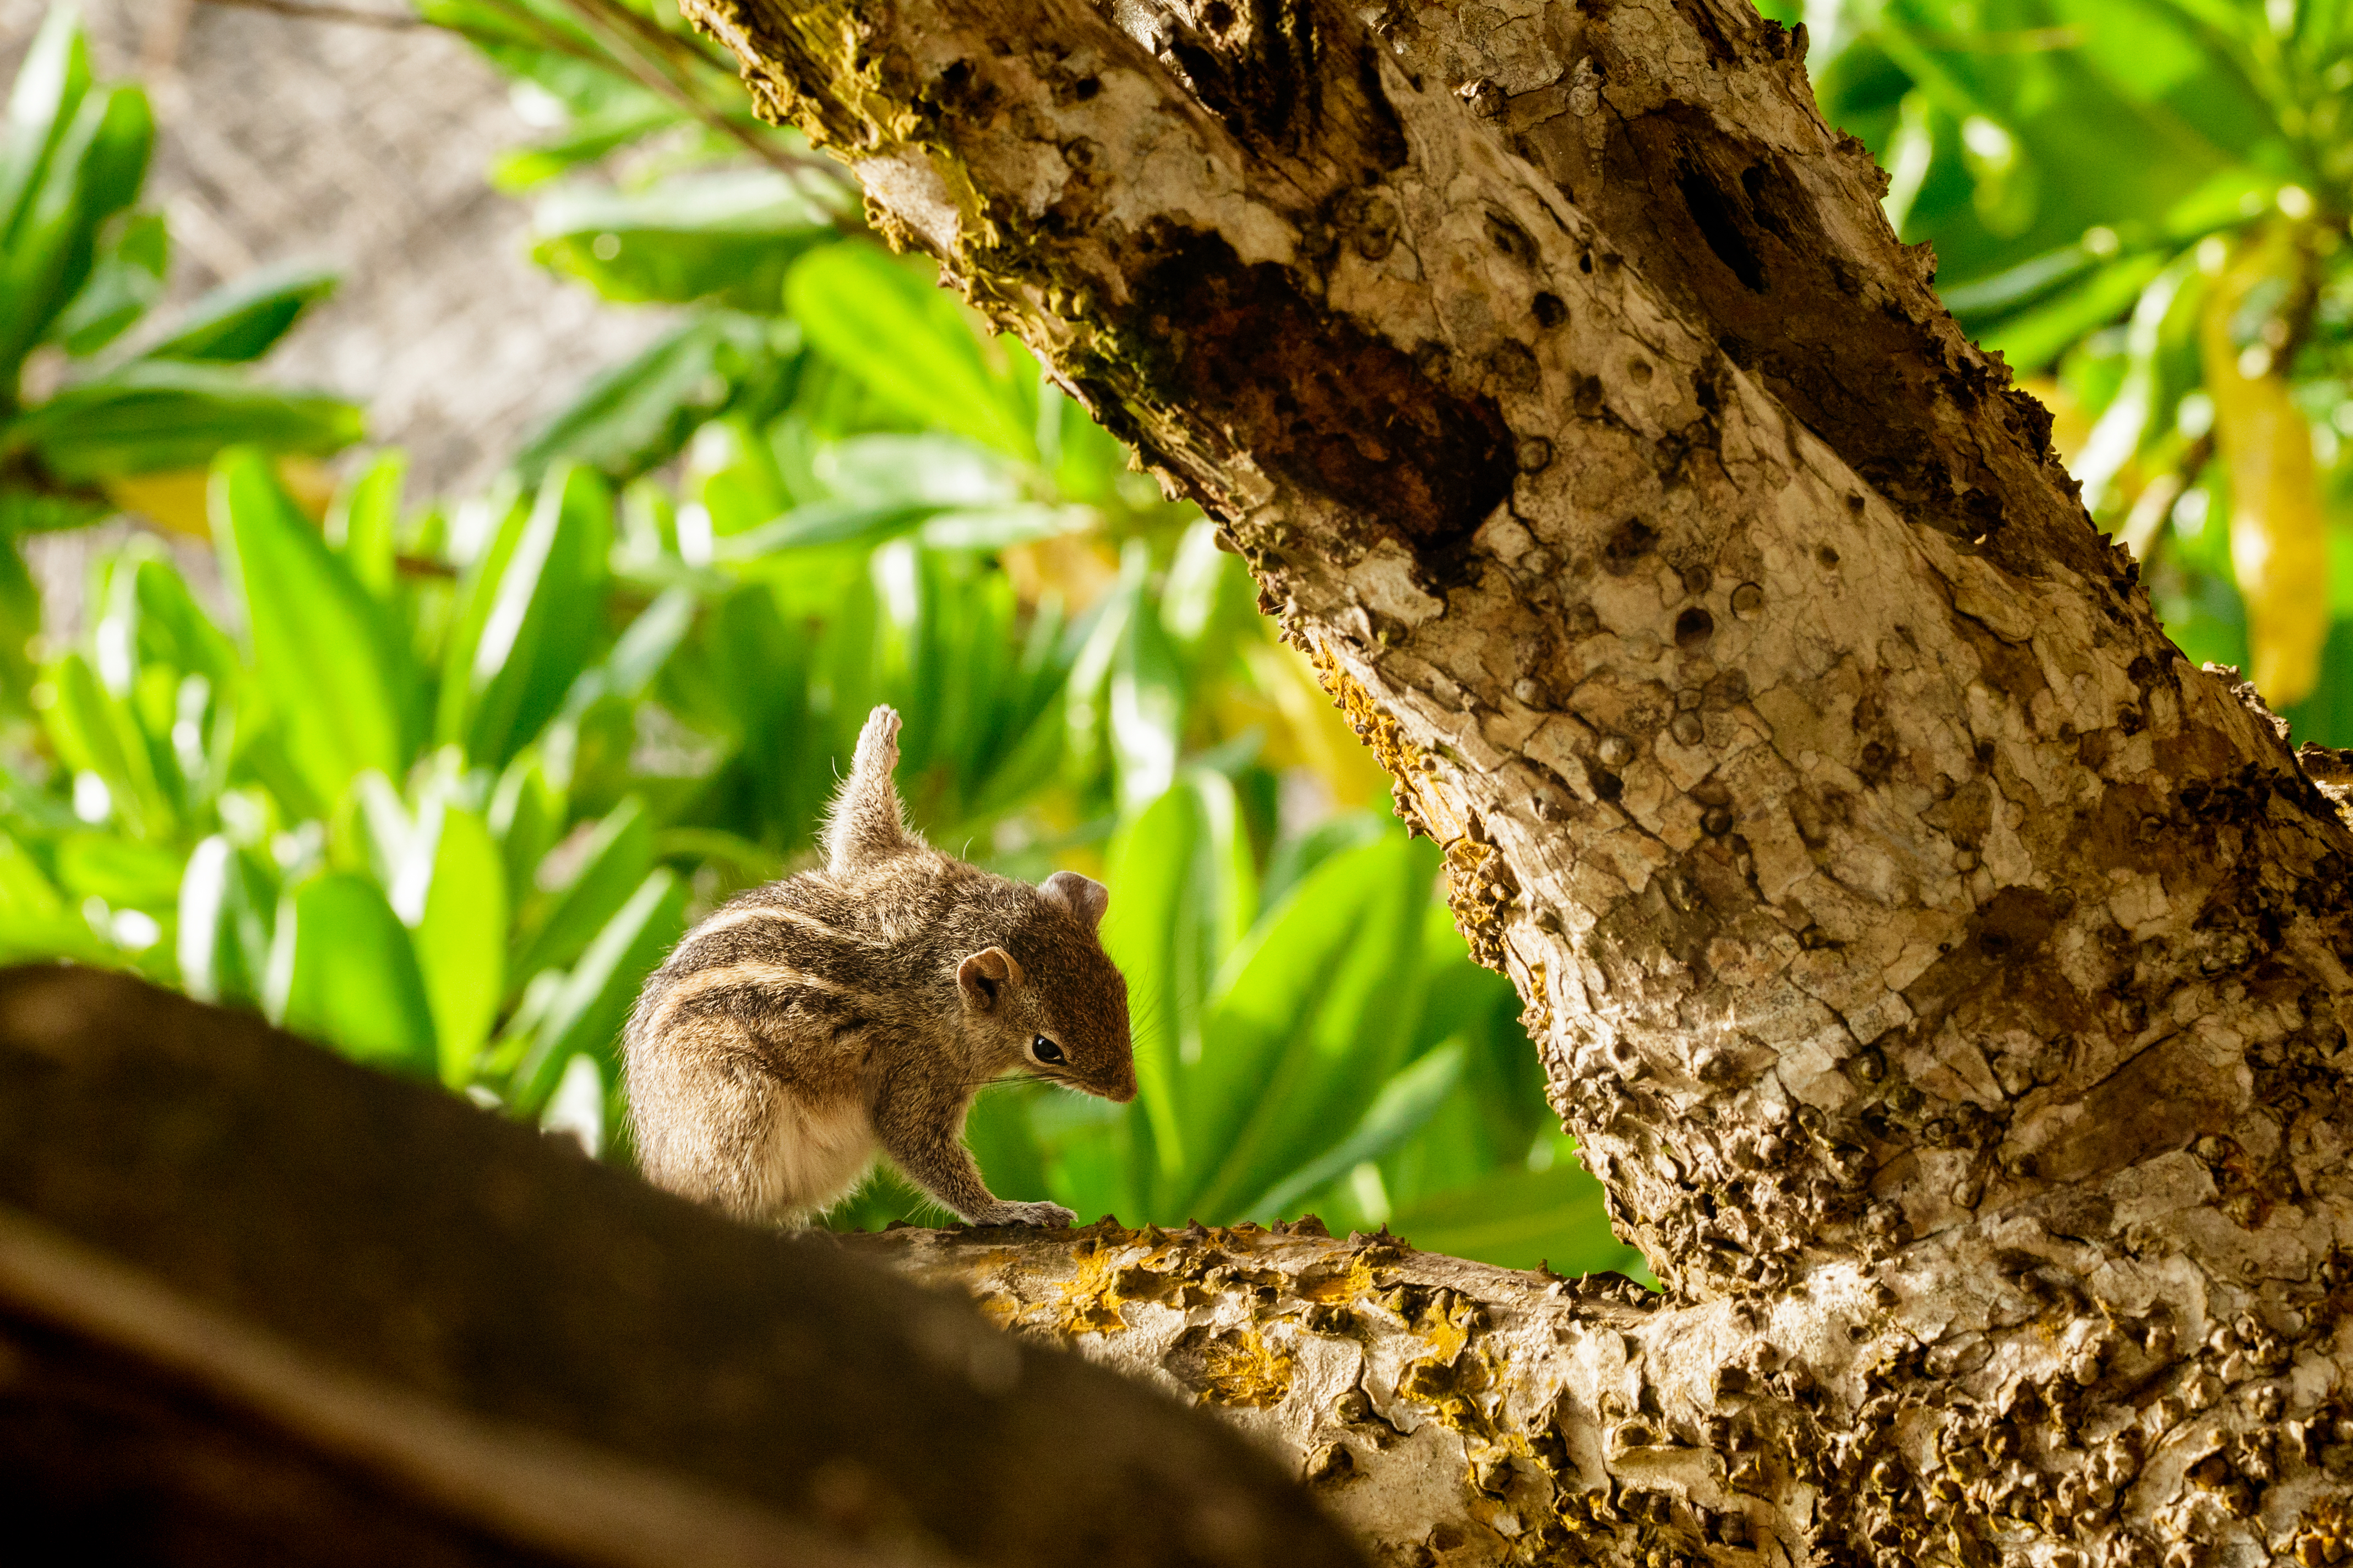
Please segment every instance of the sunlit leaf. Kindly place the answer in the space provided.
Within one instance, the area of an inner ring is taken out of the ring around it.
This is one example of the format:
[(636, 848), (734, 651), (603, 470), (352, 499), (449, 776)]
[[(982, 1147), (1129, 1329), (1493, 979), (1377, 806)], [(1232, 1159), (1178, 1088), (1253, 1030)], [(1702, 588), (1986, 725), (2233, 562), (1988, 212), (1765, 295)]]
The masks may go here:
[(516, 1102), (529, 1108), (543, 1104), (572, 1055), (587, 1054), (596, 1058), (610, 1077), (617, 1064), (619, 1032), (643, 983), (685, 931), (685, 888), (670, 871), (658, 868), (638, 886), (587, 947), (550, 1002), (547, 1016), (516, 1075)]
[(585, 279), (610, 300), (683, 302), (704, 300), (745, 310), (775, 312), (787, 270), (799, 252), (835, 236), (834, 188), (770, 169), (745, 168), (699, 175), (678, 175), (635, 194), (586, 184), (550, 193), (533, 211), (534, 257), (543, 264)]
[(243, 600), (256, 673), (285, 732), (289, 756), (309, 784), (321, 809), (332, 805), (353, 775), (365, 768), (397, 776), (413, 751), (415, 675), (406, 646), (391, 635), (375, 603), (347, 564), (284, 495), (259, 453), (243, 449), (225, 456), (215, 475), (212, 513), (224, 576)]
[(332, 871), (305, 883), (283, 897), (276, 920), (264, 998), (265, 1010), (275, 1024), (327, 1044), (353, 1059), (417, 1076), (432, 1077), (438, 1069), (431, 1010), (408, 934), (374, 883), (355, 875)]
[(119, 216), (107, 226), (111, 234), (102, 239), (88, 279), (53, 324), (52, 336), (72, 356), (88, 356), (112, 342), (163, 297), (169, 256), (169, 235), (161, 215), (142, 213)]
[(1427, 847), (1392, 837), (1332, 858), (1297, 886), (1284, 904), (1266, 916), (1229, 963), (1202, 1035), (1219, 1047), (1201, 1058), (1194, 1111), (1202, 1180), (1186, 1207), (1224, 1215), (1252, 1200), (1328, 1144), (1333, 1127), (1353, 1125), (1397, 1066), (1420, 1002), (1420, 916), (1435, 870)]
[(2242, 344), (2234, 330), (2234, 316), (2256, 287), (2306, 263), (2295, 237), (2284, 228), (2241, 252), (2218, 279), (2204, 307), (2200, 331), (2206, 388), (2214, 404), (2214, 436), (2232, 479), (2231, 550), (2237, 584), (2246, 604), (2253, 680), (2273, 704), (2284, 706), (2302, 701), (2320, 679), (2320, 654), (2330, 626), (2327, 542), (2309, 425), (2290, 394), (2285, 371), (2261, 339)]
[(190, 305), (174, 331), (147, 349), (144, 357), (154, 360), (240, 363), (260, 358), (286, 334), (309, 308), (332, 295), (341, 277), (334, 269), (297, 262), (259, 268), (216, 289)]
[(632, 796), (598, 822), (578, 848), (576, 867), (568, 879), (549, 891), (551, 901), (543, 921), (531, 929), (510, 973), (518, 984), (540, 970), (569, 964), (607, 926), (649, 874), (653, 865), (653, 825), (641, 799)]
[(19, 222), (0, 256), (0, 386), (13, 387), (25, 356), (49, 331), (58, 314), (81, 288), (94, 262), (99, 226), (136, 197), (153, 139), (153, 125), (144, 95), (133, 87), (87, 92), (28, 196)]
[(676, 457), (700, 423), (714, 416), (727, 403), (751, 363), (774, 355), (764, 323), (735, 312), (710, 311), (694, 316), (624, 363), (599, 374), (529, 438), (512, 459), (512, 467), (528, 482), (537, 481), (554, 463), (566, 459), (586, 465), (619, 482), (632, 479)]
[(489, 1037), (503, 996), (508, 914), (506, 874), (498, 846), (480, 816), (441, 801), (431, 802), (417, 826), (412, 854), (427, 861), (427, 885), (419, 910), (396, 911), (412, 929), (417, 963), (435, 1025), (440, 1074), (445, 1083), (460, 1087), (471, 1078), (477, 1055)]
[(1027, 461), (1036, 457), (1035, 436), (1010, 381), (990, 367), (973, 331), (949, 297), (924, 284), (909, 268), (870, 245), (837, 244), (813, 251), (795, 267), (786, 287), (788, 305), (816, 347), (910, 416)]
[(329, 544), (340, 552), (356, 582), (380, 600), (390, 594), (396, 577), (396, 542), (403, 482), (406, 468), (406, 455), (396, 449), (382, 452), (339, 490), (328, 511), (323, 531)]
[(215, 834), (199, 842), (186, 860), (178, 895), (176, 954), (181, 985), (199, 1001), (257, 1005), (261, 1000), (269, 962), (276, 895), (258, 868), (223, 836)]
[(358, 409), (343, 400), (321, 395), (292, 393), (259, 386), (220, 366), (142, 360), (72, 387), (0, 429), (0, 451), (26, 451), (59, 479), (83, 481), (200, 467), (227, 446), (253, 445), (281, 452), (331, 453), (360, 438), (364, 428)]
[(464, 629), (450, 640), (437, 730), (441, 742), (461, 743), (470, 758), (501, 766), (559, 710), (566, 691), (584, 670), (599, 631), (598, 616), (612, 534), (612, 498), (600, 479), (590, 469), (566, 465), (550, 472), (530, 510), (512, 516), (467, 583)]
[(0, 142), (0, 244), (13, 245), (24, 209), (58, 143), (63, 139), (90, 84), (91, 73), (79, 6), (68, 0), (54, 0), (26, 52), (12, 88), (6, 110), (5, 142)]
[(1568, 1160), (1546, 1172), (1505, 1171), (1475, 1184), (1435, 1195), (1393, 1213), (1388, 1223), (1395, 1233), (1419, 1249), (1484, 1261), (1506, 1268), (1533, 1268), (1542, 1260), (1556, 1273), (1572, 1277), (1611, 1269), (1644, 1279), (1649, 1273), (1639, 1251), (1619, 1240), (1610, 1227), (1599, 1183), (1577, 1163)]
[(1459, 1044), (1436, 1050), (1389, 1079), (1356, 1125), (1331, 1149), (1291, 1171), (1256, 1202), (1248, 1205), (1248, 1213), (1261, 1220), (1283, 1216), (1302, 1199), (1365, 1162), (1377, 1161), (1421, 1129), (1461, 1076), (1465, 1048)]

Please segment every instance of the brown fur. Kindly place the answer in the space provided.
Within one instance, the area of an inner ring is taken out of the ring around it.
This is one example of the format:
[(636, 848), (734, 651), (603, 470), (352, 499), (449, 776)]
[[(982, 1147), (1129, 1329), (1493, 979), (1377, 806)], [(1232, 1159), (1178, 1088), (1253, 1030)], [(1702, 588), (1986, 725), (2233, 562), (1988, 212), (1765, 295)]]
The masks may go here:
[[(962, 1139), (964, 1118), (981, 1085), (1018, 1069), (1122, 1102), (1135, 1093), (1124, 981), (1096, 939), (1105, 890), (1074, 873), (1060, 872), (1039, 888), (990, 874), (934, 849), (904, 826), (895, 786), (897, 714), (874, 709), (824, 834), (828, 864), (741, 895), (691, 931), (646, 985), (624, 1034), (626, 1076), (641, 1170), (653, 1184), (750, 1219), (794, 1223), (820, 1212), (856, 1187), (879, 1151), (934, 1199), (975, 1224), (1068, 1224), (1073, 1216), (1057, 1204), (1004, 1202), (990, 1194)], [(1062, 1048), (1061, 1064), (1039, 1061), (1031, 1045), (1040, 1036)]]

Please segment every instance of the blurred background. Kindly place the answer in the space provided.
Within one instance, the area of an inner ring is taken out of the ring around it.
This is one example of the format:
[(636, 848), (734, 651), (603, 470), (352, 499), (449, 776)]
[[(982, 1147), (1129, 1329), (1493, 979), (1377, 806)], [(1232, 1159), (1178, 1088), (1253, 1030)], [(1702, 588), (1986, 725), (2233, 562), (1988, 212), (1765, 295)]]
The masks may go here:
[[(1121, 1108), (1021, 1082), (986, 1092), (969, 1131), (992, 1187), (1140, 1224), (1320, 1215), (1501, 1264), (1641, 1272), (1551, 1114), (1509, 984), (1472, 963), (1445, 907), (1438, 851), (1390, 816), (1385, 781), (1190, 507), (1171, 503), (1012, 345), (871, 237), (837, 167), (748, 116), (732, 68), (660, 0), (90, 0), (83, 10), (0, 0), (0, 68), (16, 79), (0, 140), (0, 958), (69, 956), (257, 1010), (363, 1061), (424, 1078), (626, 1163), (613, 1042), (638, 984), (690, 922), (739, 889), (794, 868), (868, 708), (888, 700), (907, 715), (902, 788), (934, 842), (1012, 875), (1082, 868), (1114, 889), (1105, 936), (1134, 987), (1141, 1094)], [(2140, 556), (2168, 629), (2191, 658), (2242, 667), (2306, 740), (2353, 745), (2353, 405), (2344, 377), (2353, 37), (2332, 0), (2047, 0), (1830, 4), (1800, 11), (1826, 114), (1873, 147), (1903, 237), (1936, 243), (1947, 303), (2045, 399), (2094, 515)], [(847, 1226), (937, 1215), (886, 1173), (833, 1218)]]

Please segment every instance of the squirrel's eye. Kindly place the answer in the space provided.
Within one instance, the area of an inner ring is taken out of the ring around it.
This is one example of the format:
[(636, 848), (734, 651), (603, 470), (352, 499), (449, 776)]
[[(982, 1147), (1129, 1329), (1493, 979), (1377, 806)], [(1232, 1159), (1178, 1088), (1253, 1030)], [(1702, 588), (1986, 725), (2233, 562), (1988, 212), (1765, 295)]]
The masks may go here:
[(1036, 1058), (1041, 1062), (1060, 1064), (1065, 1060), (1064, 1052), (1060, 1047), (1042, 1035), (1034, 1037), (1031, 1049)]

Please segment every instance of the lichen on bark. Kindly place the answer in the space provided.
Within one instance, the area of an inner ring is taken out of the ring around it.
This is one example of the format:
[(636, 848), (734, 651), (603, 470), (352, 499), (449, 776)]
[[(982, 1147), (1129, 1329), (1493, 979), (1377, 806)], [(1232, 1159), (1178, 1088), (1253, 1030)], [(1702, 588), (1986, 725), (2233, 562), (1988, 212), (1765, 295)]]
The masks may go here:
[[(2094, 531), (2047, 446), (2047, 418), (1957, 331), (1879, 214), (1877, 172), (1814, 113), (1795, 39), (1733, 1), (1405, 8), (1152, 0), (905, 0), (852, 7), (687, 0), (744, 60), (757, 100), (819, 134), (857, 170), (885, 233), (928, 252), (1248, 557), (1270, 608), (1397, 780), (1401, 814), (1447, 846), (1454, 906), (1477, 950), (1520, 985), (1556, 1108), (1671, 1292), (1634, 1331), (1579, 1296), (1482, 1374), (1502, 1406), (1583, 1375), (1569, 1342), (1615, 1335), (1640, 1377), (1552, 1422), (1578, 1461), (1545, 1528), (1479, 1528), (1492, 1436), (1434, 1420), (1417, 1457), (1422, 1530), (1366, 1527), (1394, 1551), (1464, 1561), (1588, 1555), (2176, 1565), (2341, 1553), (2347, 1446), (2342, 1071), (2353, 835), (2256, 702), (2171, 647), (2124, 556)], [(1204, 1274), (1182, 1310), (1206, 1398), (1270, 1354), (1248, 1301), (1292, 1285)], [(1230, 1409), (1329, 1480), (1345, 1443), (1285, 1396)], [(1166, 1369), (1124, 1306), (1122, 1327), (1043, 1322), (1117, 1363)], [(1510, 1287), (1451, 1283), (1496, 1310)]]

